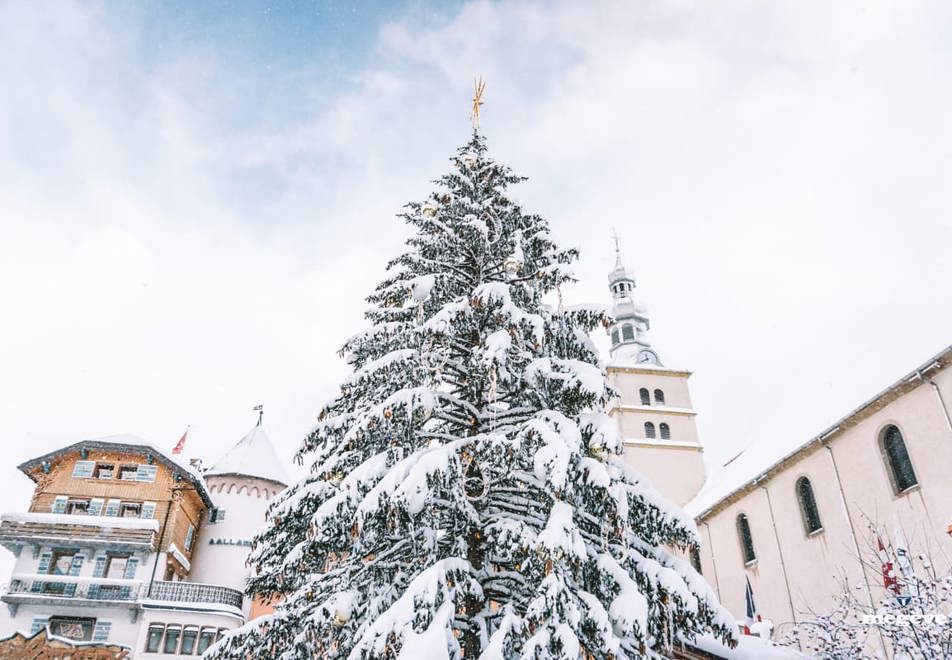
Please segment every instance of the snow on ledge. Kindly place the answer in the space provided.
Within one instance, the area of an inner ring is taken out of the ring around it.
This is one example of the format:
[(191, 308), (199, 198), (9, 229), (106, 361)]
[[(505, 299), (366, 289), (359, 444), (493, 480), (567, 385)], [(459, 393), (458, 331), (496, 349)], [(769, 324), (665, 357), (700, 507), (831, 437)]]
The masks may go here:
[(155, 609), (200, 611), (204, 612), (215, 613), (236, 617), (244, 621), (244, 614), (240, 609), (230, 605), (219, 603), (205, 602), (182, 601), (171, 599), (161, 599), (143, 598), (138, 601), (141, 606)]
[(103, 528), (144, 529), (158, 531), (160, 525), (156, 519), (138, 518), (128, 518), (109, 516), (95, 516), (80, 514), (60, 514), (36, 512), (30, 512), (24, 513), (14, 512), (12, 513), (4, 513), (0, 518), (0, 522), (9, 522), (22, 524), (29, 523), (60, 525), (74, 525)]

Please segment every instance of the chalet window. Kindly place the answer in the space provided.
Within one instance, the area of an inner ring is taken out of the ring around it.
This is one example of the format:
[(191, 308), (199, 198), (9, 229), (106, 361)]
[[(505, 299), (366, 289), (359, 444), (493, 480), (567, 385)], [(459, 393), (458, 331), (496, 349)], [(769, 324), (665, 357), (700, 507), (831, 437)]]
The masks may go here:
[(92, 618), (81, 618), (54, 616), (49, 619), (49, 627), (51, 635), (62, 637), (74, 641), (91, 641), (96, 620)]
[(138, 471), (138, 465), (122, 465), (119, 469), (119, 478), (124, 481), (132, 481), (136, 480), (136, 476)]
[(199, 628), (196, 626), (186, 626), (183, 631), (180, 655), (192, 655), (194, 652), (198, 636)]
[(175, 625), (170, 625), (166, 627), (163, 648), (163, 653), (170, 654), (177, 654), (182, 630), (181, 626)]
[(200, 654), (204, 653), (215, 641), (217, 636), (216, 628), (202, 627), (199, 636), (197, 652)]
[(660, 423), (659, 427), (660, 433), (660, 437), (663, 439), (670, 439), (671, 435), (670, 432), (670, 426), (666, 423)]
[(645, 422), (644, 427), (645, 433), (645, 437), (651, 439), (656, 438), (655, 425), (651, 422)]
[(87, 515), (88, 513), (90, 502), (89, 500), (74, 500), (72, 499), (67, 501), (66, 512), (67, 514), (78, 515)]
[(659, 405), (665, 405), (665, 399), (664, 392), (660, 389), (654, 389), (654, 395), (655, 403)]
[(622, 326), (622, 337), (624, 341), (634, 340), (634, 331), (633, 326), (627, 324)]
[(185, 549), (187, 551), (191, 551), (193, 545), (194, 539), (195, 530), (194, 526), (190, 524), (187, 531), (184, 543)]
[(807, 534), (811, 534), (822, 529), (822, 525), (819, 514), (817, 505), (810, 480), (806, 477), (801, 477), (796, 484), (797, 496), (799, 501), (805, 527)]
[(739, 514), (736, 523), (740, 543), (745, 564), (750, 564), (756, 560), (756, 555), (754, 549), (748, 518), (745, 514)]
[(917, 479), (901, 432), (896, 426), (891, 425), (884, 429), (881, 439), (882, 449), (890, 474), (894, 490), (898, 495), (918, 484)]
[(124, 502), (120, 503), (120, 509), (119, 516), (125, 518), (137, 518), (141, 517), (142, 503)]
[(691, 546), (689, 551), (691, 564), (696, 571), (700, 574), (702, 573), (700, 552), (698, 546)]
[(101, 463), (97, 463), (93, 475), (96, 479), (102, 479), (106, 480), (114, 478), (115, 470), (113, 464)]
[(150, 653), (158, 653), (161, 647), (161, 643), (165, 630), (164, 625), (154, 623), (149, 626), (145, 648), (145, 652)]
[(650, 405), (650, 394), (648, 388), (641, 388), (639, 391), (640, 400), (642, 405), (646, 406)]
[(94, 461), (86, 461), (83, 460), (75, 462), (74, 469), (72, 474), (73, 478), (88, 478), (92, 476), (95, 463)]

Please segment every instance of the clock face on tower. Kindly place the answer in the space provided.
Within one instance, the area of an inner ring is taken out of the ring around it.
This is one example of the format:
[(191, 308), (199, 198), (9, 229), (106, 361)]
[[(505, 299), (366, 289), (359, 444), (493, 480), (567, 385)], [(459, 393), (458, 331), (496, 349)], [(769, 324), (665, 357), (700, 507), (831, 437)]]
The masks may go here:
[(641, 364), (657, 364), (657, 355), (653, 351), (649, 350), (641, 350), (637, 355), (637, 362)]

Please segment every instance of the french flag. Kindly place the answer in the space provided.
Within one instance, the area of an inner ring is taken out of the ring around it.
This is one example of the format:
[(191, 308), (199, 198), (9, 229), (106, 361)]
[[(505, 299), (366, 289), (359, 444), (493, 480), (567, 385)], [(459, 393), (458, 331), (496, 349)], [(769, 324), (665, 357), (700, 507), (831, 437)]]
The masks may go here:
[(751, 626), (755, 623), (762, 621), (762, 617), (757, 610), (751, 585), (748, 576), (746, 580), (745, 596), (746, 602), (746, 622), (743, 631), (745, 635), (752, 635)]

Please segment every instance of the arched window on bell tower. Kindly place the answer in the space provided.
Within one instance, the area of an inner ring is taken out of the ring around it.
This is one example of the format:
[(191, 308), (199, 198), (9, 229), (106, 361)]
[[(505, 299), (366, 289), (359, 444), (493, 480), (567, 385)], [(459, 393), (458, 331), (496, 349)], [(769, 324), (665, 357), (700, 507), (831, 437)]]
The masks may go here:
[(656, 437), (655, 425), (651, 422), (645, 422), (644, 425), (645, 434), (646, 438), (651, 439), (657, 438)]

